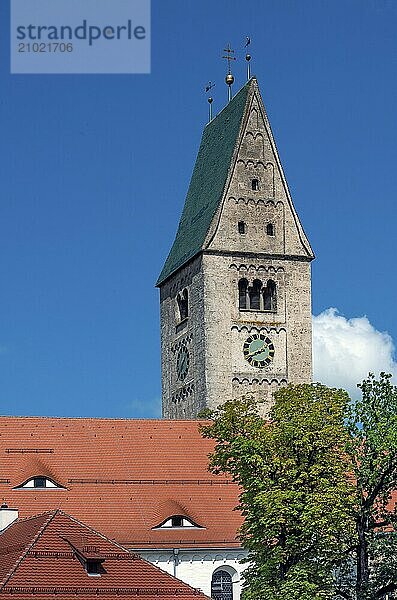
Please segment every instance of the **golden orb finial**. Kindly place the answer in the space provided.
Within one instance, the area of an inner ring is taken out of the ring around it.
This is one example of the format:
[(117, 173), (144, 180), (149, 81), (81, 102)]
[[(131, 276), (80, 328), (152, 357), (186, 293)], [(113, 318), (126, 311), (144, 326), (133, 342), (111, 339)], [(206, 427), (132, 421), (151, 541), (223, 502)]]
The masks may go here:
[(247, 63), (247, 80), (250, 80), (251, 76), (251, 66), (250, 68), (251, 55), (248, 50), (249, 45), (250, 47), (251, 42), (251, 38), (250, 36), (246, 36), (246, 42), (244, 48), (246, 48), (247, 49), (245, 59)]
[[(212, 120), (213, 115), (212, 114), (212, 109), (213, 97), (211, 96), (210, 95), (207, 99), (209, 106), (209, 121), (207, 122), (211, 122)], [(215, 84), (210, 81), (205, 88), (205, 92), (208, 93), (214, 86), (215, 88)]]
[(234, 50), (230, 47), (230, 42), (224, 50), (227, 53), (222, 58), (227, 60), (228, 64), (228, 73), (225, 78), (225, 81), (228, 86), (228, 99), (229, 103), (232, 97), (232, 90), (231, 88), (234, 82), (234, 77), (231, 72), (231, 61), (235, 61), (237, 59), (233, 56), (234, 54)]
[(228, 73), (225, 78), (225, 81), (228, 86), (229, 86), (233, 85), (234, 81), (234, 76), (230, 73)]

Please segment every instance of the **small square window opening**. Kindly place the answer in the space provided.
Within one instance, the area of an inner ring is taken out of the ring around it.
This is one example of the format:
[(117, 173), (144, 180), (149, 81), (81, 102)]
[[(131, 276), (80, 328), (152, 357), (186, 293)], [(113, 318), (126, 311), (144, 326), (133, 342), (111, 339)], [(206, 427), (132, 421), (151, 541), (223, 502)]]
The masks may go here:
[(268, 236), (274, 237), (275, 233), (274, 226), (272, 223), (268, 223), (266, 227), (266, 232)]
[(92, 560), (87, 560), (86, 565), (86, 570), (88, 574), (97, 575), (99, 575), (101, 571), (101, 565), (100, 561)]
[(34, 487), (37, 488), (45, 488), (46, 486), (46, 478), (44, 477), (35, 477), (34, 480)]

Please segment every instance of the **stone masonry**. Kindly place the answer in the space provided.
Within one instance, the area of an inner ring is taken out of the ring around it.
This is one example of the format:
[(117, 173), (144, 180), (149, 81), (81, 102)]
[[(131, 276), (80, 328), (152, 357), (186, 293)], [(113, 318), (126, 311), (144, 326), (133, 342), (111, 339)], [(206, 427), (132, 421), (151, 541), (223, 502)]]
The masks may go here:
[[(251, 394), (270, 403), (272, 392), (289, 382), (310, 382), (312, 373), (311, 307), (311, 275), (310, 264), (314, 256), (294, 208), (256, 80), (252, 79), (249, 83), (240, 126), (222, 195), (209, 225), (201, 251), (178, 268), (160, 284), (163, 399), (163, 416), (169, 418), (193, 418), (205, 407), (213, 408), (225, 400)], [(249, 362), (243, 354), (243, 345), (253, 337), (263, 335), (274, 345), (274, 355), (269, 364), (258, 366)], [(185, 289), (188, 293), (188, 316), (181, 320), (177, 296)], [(269, 280), (276, 290), (270, 307), (264, 304), (263, 295)], [(249, 306), (254, 285), (261, 286), (261, 305)], [(247, 308), (241, 305), (239, 284), (243, 279), (247, 284)], [(233, 110), (232, 101), (224, 110)]]

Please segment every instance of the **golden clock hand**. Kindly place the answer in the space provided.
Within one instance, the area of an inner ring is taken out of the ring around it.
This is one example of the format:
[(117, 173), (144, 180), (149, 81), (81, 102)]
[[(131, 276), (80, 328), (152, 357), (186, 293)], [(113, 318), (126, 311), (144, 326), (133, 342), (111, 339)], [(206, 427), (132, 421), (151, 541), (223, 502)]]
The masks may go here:
[(265, 351), (265, 346), (262, 347), (262, 348), (255, 350), (255, 351), (248, 354), (248, 357), (253, 357)]

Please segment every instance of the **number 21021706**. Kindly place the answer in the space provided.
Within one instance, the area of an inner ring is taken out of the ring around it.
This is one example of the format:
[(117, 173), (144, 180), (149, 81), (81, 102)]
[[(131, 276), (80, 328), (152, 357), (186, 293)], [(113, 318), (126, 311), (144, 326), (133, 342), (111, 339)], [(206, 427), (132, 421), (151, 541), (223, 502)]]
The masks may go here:
[(22, 42), (18, 44), (18, 52), (35, 53), (52, 53), (59, 52), (64, 53), (73, 51), (73, 44), (71, 43), (56, 42), (46, 43), (43, 42), (27, 43)]

